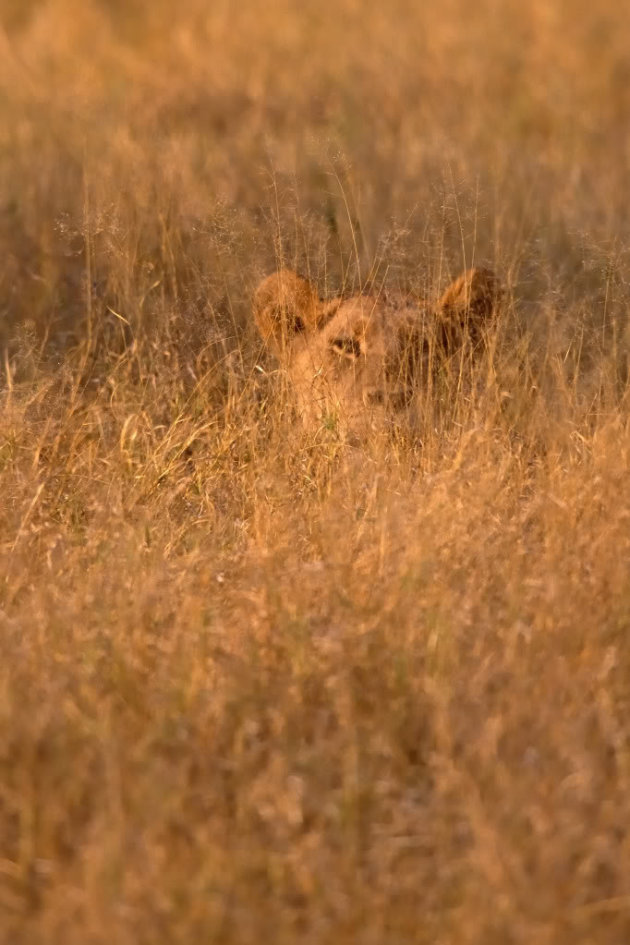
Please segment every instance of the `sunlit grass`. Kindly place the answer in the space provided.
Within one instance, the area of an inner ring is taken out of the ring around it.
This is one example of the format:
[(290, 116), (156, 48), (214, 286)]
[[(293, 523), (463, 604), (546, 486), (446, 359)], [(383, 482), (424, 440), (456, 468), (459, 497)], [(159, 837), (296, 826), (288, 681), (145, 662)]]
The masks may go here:
[[(0, 9), (0, 934), (7, 943), (271, 943), (621, 943), (630, 937), (630, 790), (628, 762), (630, 523), (628, 391), (629, 229), (627, 214), (630, 26), (621, 5), (552, 2), (410, 3), (201, 3), (3, 0)], [(249, 304), (258, 280), (280, 264), (297, 268), (329, 295), (376, 285), (434, 298), (463, 268), (477, 264), (495, 267), (507, 287), (503, 315), (474, 365), (449, 363), (418, 393), (410, 417), (347, 443), (333, 414), (317, 429), (302, 430), (286, 378), (255, 332)]]

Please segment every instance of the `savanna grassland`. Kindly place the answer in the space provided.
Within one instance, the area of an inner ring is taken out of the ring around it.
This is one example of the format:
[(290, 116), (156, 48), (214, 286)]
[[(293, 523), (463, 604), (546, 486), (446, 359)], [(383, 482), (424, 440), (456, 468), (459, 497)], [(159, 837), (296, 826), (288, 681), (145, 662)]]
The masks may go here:
[[(447, 0), (368, 2), (353, 0), (178, 0), (0, 0), (0, 941), (15, 945), (334, 943), (338, 945), (625, 945), (630, 939), (630, 89), (630, 18), (618, 0)], [(255, 332), (250, 301), (259, 278), (283, 264), (310, 276), (323, 294), (380, 286), (428, 295), (472, 264), (492, 266), (507, 286), (503, 311), (475, 364), (452, 363), (419, 398), (418, 424), (374, 431), (361, 442), (345, 442), (333, 422), (306, 431), (296, 416), (287, 381)]]

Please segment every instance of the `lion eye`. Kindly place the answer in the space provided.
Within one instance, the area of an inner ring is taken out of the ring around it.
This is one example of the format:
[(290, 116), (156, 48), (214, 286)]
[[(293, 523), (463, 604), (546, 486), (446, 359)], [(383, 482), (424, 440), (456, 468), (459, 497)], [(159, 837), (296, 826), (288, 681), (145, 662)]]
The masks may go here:
[(361, 349), (359, 341), (354, 338), (341, 336), (333, 339), (330, 344), (332, 349), (338, 354), (351, 359), (358, 359), (361, 354)]

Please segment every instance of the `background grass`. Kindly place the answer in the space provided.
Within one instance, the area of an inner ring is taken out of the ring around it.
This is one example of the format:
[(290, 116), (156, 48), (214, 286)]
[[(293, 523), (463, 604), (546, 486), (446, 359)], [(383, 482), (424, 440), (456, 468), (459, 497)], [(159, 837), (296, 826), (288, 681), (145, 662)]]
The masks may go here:
[[(242, 2), (187, 0), (1, 0), (0, 46), (0, 932), (6, 943), (365, 943), (616, 945), (630, 940), (630, 522), (628, 388), (630, 237), (630, 21), (616, 1), (480, 0)], [(456, 370), (420, 399), (418, 427), (349, 447), (330, 430), (301, 431), (280, 371), (260, 344), (250, 318), (250, 294), (261, 276), (284, 263), (311, 275), (322, 292), (359, 289), (373, 281), (426, 294), (477, 261), (495, 267), (509, 288), (507, 308), (470, 385)]]

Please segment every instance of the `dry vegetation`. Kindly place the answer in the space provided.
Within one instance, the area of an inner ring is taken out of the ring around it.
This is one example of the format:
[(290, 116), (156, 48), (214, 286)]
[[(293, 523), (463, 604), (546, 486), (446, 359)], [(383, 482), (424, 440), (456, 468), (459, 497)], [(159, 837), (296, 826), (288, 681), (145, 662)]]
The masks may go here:
[[(622, 945), (630, 940), (630, 522), (628, 353), (630, 349), (630, 20), (617, 0), (477, 0), (359, 2), (355, 0), (212, 0), (1, 0), (0, 56), (0, 938), (11, 945), (174, 942), (483, 945)], [(326, 294), (376, 283), (432, 296), (464, 267), (479, 263), (495, 267), (509, 288), (506, 310), (481, 362), (444, 371), (420, 403), (417, 428), (376, 431), (359, 446), (343, 443), (336, 429), (300, 430), (283, 377), (250, 321), (250, 295), (261, 276), (283, 263), (308, 274)]]

